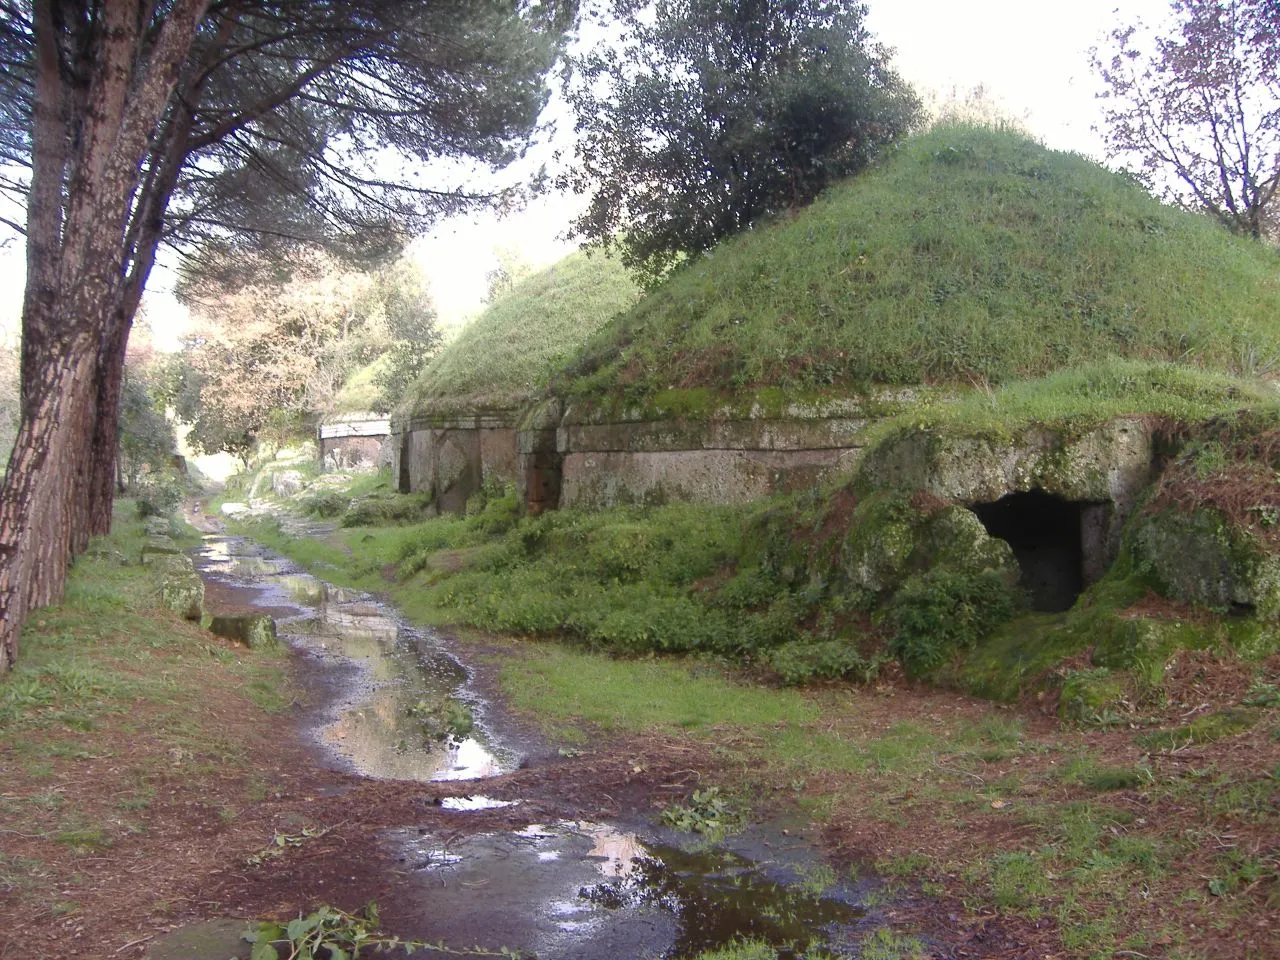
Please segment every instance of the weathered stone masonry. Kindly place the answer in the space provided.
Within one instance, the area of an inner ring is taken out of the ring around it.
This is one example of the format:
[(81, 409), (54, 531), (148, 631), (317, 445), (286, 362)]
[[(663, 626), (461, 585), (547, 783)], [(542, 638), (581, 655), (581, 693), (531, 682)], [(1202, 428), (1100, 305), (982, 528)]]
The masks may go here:
[(846, 398), (766, 409), (755, 404), (715, 411), (712, 417), (653, 416), (653, 410), (607, 411), (550, 400), (521, 411), (489, 411), (459, 416), (423, 417), (393, 425), (395, 475), (401, 492), (430, 491), (441, 512), (462, 512), (487, 479), (515, 484), (525, 509), (532, 514), (561, 507), (602, 508), (617, 504), (666, 502), (743, 503), (778, 493), (811, 487), (858, 467), (872, 487), (923, 491), (973, 510), (990, 533), (1011, 544), (1026, 582), (1041, 609), (1066, 609), (1083, 588), (1100, 578), (1117, 555), (1121, 529), (1156, 472), (1158, 444), (1150, 426), (1140, 418), (1120, 418), (1080, 431), (1029, 428), (1014, 436), (996, 439), (913, 430), (866, 451), (868, 426), (915, 400), (909, 393), (870, 399)]

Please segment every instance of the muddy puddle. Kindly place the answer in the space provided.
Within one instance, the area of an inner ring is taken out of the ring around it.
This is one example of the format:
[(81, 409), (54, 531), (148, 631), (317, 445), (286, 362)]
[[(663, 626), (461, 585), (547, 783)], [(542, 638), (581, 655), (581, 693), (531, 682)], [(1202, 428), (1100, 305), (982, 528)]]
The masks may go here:
[(467, 669), (435, 633), (414, 628), (379, 598), (329, 585), (243, 537), (209, 535), (195, 560), (216, 603), (244, 612), (263, 611), (275, 617), (279, 637), (321, 677), (319, 705), (307, 708), (302, 724), (328, 762), (372, 778), (421, 781), (458, 781), (456, 794), (439, 800), (444, 817), (383, 832), (380, 842), (397, 875), (396, 930), (404, 936), (490, 950), (513, 949), (545, 960), (614, 957), (686, 958), (743, 939), (763, 939), (789, 959), (820, 948), (832, 956), (853, 956), (870, 922), (861, 906), (867, 889), (838, 881), (806, 846), (781, 832), (756, 829), (714, 846), (643, 823), (624, 825), (564, 819), (487, 832), (475, 819), (502, 808), (506, 824), (521, 811), (520, 799), (498, 799), (485, 792), (485, 779), (517, 769), (522, 752), (493, 720)]

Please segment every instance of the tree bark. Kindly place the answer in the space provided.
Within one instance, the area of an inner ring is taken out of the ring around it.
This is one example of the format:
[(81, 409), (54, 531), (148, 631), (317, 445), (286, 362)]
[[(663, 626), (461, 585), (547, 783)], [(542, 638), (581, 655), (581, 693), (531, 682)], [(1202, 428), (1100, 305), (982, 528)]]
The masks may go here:
[[(16, 663), (21, 627), (30, 609), (60, 600), (72, 551), (85, 543), (88, 482), (91, 474), (99, 357), (114, 344), (108, 334), (122, 325), (120, 308), (127, 303), (126, 276), (143, 249), (129, 246), (130, 220), (137, 210), (140, 167), (167, 106), (209, 0), (175, 0), (148, 50), (139, 41), (149, 4), (116, 0), (103, 6), (103, 17), (87, 38), (88, 90), (78, 72), (60, 61), (53, 0), (36, 0), (32, 10), (36, 59), (31, 189), (28, 210), (28, 285), (23, 309), (22, 407), (19, 428), (0, 495), (0, 674)], [(125, 341), (132, 310), (124, 318), (121, 342)]]
[(130, 323), (121, 317), (112, 317), (111, 328), (99, 349), (95, 370), (96, 403), (88, 456), (87, 495), (84, 500), (84, 522), (76, 526), (82, 533), (74, 546), (77, 553), (85, 549), (89, 537), (110, 533), (114, 500), (116, 472), (115, 466), (119, 437), (121, 383), (123, 375)]

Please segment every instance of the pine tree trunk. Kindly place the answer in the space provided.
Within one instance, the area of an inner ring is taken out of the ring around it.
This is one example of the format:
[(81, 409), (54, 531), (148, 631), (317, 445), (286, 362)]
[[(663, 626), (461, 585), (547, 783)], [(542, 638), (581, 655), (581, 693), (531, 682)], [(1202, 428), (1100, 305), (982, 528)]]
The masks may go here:
[(0, 495), (0, 672), (5, 672), (16, 663), (21, 626), (29, 610), (61, 599), (72, 545), (70, 519), (84, 464), (83, 450), (93, 409), (91, 390), (95, 358), (91, 343), (82, 337), (60, 356), (52, 357), (40, 372), (39, 390), (24, 407), (23, 416)]
[[(60, 68), (60, 24), (53, 0), (35, 0), (31, 6), (35, 54), (31, 182), (27, 211), (27, 285), (23, 306), (22, 416), (0, 495), (0, 674), (15, 664), (21, 627), (29, 609), (60, 600), (72, 551), (85, 545), (90, 528), (91, 482), (98, 474), (93, 457), (100, 360), (105, 359), (108, 374), (115, 368), (112, 334), (123, 316), (120, 353), (134, 312), (126, 311), (129, 262), (155, 253), (129, 244), (141, 169), (210, 0), (174, 0), (147, 45), (141, 44), (141, 31), (154, 11), (140, 0), (105, 3), (76, 52), (78, 73)], [(106, 376), (108, 400), (114, 400), (107, 476), (114, 458), (114, 424), (118, 411), (118, 376)], [(143, 227), (161, 222), (168, 193), (140, 206), (150, 214)]]
[[(115, 491), (116, 465), (119, 431), (121, 384), (127, 347), (128, 323), (118, 316), (112, 318), (113, 328), (100, 349), (96, 367), (96, 406), (89, 452), (89, 472), (87, 486), (86, 521), (83, 525), (86, 543), (89, 536), (105, 535), (110, 532)], [(84, 549), (84, 545), (77, 545), (77, 552)]]

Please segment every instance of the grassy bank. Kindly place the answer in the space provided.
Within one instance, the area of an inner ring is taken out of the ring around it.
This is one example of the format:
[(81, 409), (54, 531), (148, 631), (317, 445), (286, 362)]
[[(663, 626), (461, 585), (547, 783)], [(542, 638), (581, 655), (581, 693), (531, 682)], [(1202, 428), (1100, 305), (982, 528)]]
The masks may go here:
[(407, 415), (515, 407), (537, 396), (554, 373), (576, 356), (585, 340), (615, 314), (634, 303), (638, 290), (617, 261), (601, 255), (574, 254), (521, 280), (495, 300), (432, 360), (401, 405), (400, 412)]
[[(30, 955), (42, 955), (41, 940), (69, 936), (87, 923), (103, 938), (148, 926), (147, 916), (166, 910), (162, 890), (191, 865), (174, 862), (173, 851), (187, 844), (183, 834), (230, 830), (244, 807), (273, 789), (253, 760), (263, 751), (268, 718), (289, 706), (293, 698), (282, 655), (248, 654), (159, 608), (159, 575), (137, 563), (144, 536), (131, 502), (118, 505), (113, 534), (98, 541), (74, 564), (63, 603), (34, 612), (23, 631), (19, 666), (0, 683), (0, 805), (4, 826), (0, 857), (0, 908), (5, 914), (10, 950), (22, 943)], [(141, 884), (123, 872), (151, 862), (152, 869)]]
[(556, 392), (606, 403), (619, 394), (636, 403), (674, 387), (734, 392), (772, 386), (794, 391), (861, 388), (871, 384), (1004, 383), (1106, 358), (1159, 359), (1251, 376), (1274, 370), (1280, 354), (1280, 335), (1271, 319), (1280, 309), (1279, 254), (1268, 246), (1231, 236), (1208, 219), (1160, 204), (1143, 189), (1079, 156), (1054, 152), (1012, 132), (945, 125), (908, 141), (878, 168), (837, 187), (797, 214), (730, 239), (677, 274), (587, 341), (583, 357), (556, 380)]

